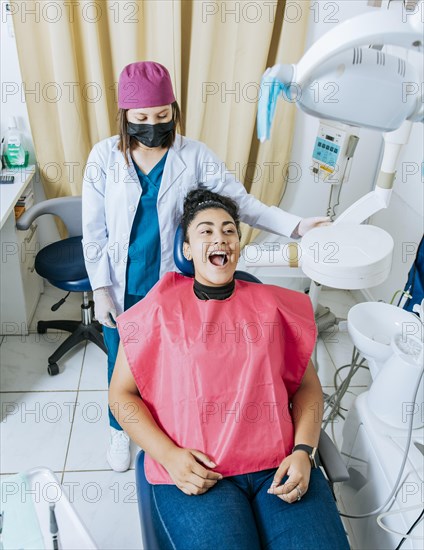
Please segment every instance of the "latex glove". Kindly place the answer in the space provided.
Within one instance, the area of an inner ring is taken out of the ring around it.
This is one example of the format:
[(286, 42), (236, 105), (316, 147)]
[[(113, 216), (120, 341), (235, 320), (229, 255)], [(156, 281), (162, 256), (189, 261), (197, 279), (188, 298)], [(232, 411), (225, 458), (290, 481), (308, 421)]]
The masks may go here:
[(114, 322), (117, 316), (116, 307), (107, 287), (102, 287), (93, 291), (93, 295), (95, 306), (95, 317), (101, 324), (110, 328), (116, 328), (116, 322)]
[(280, 66), (278, 65), (267, 69), (263, 75), (261, 81), (259, 98), (258, 102), (257, 123), (257, 133), (258, 139), (262, 142), (270, 139), (270, 131), (275, 112), (278, 97), (283, 91), (285, 86), (282, 83), (276, 76)]
[(311, 217), (309, 218), (303, 218), (295, 229), (291, 235), (292, 238), (296, 238), (303, 237), (308, 231), (317, 227), (331, 225), (330, 217)]

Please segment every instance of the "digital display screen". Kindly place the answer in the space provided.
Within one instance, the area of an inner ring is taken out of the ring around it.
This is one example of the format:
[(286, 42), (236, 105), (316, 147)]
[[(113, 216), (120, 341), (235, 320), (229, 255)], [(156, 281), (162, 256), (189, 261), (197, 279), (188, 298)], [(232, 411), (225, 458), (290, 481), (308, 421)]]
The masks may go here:
[(334, 137), (326, 136), (332, 138), (329, 140), (317, 137), (313, 153), (313, 159), (318, 162), (323, 163), (333, 168), (336, 166), (340, 150), (340, 147), (334, 143)]
[(330, 141), (334, 141), (334, 137), (327, 135), (326, 134), (326, 139)]

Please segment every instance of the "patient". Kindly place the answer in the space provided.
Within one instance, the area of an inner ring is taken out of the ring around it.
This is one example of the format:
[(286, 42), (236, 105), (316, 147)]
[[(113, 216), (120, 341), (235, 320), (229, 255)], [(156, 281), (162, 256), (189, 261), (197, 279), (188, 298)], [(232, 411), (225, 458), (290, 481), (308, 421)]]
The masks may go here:
[(331, 492), (321, 470), (312, 463), (310, 456), (318, 443), (322, 417), (322, 390), (310, 358), (316, 339), (314, 316), (309, 298), (304, 294), (274, 286), (233, 280), (239, 256), (240, 235), (237, 205), (230, 199), (205, 190), (194, 190), (185, 199), (182, 223), (185, 239), (183, 255), (194, 263), (195, 280), (176, 273), (167, 273), (142, 301), (117, 318), (121, 341), (109, 394), (110, 405), (120, 424), (138, 446), (145, 450), (145, 473), (152, 490), (153, 520), (161, 549), (294, 549), (345, 549), (349, 547)]

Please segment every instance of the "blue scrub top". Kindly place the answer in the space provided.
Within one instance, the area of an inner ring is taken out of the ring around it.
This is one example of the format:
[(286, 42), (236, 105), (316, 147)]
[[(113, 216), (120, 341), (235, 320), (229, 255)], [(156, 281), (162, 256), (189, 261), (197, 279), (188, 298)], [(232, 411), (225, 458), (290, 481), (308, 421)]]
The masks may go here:
[(147, 175), (142, 172), (134, 161), (134, 166), (142, 188), (142, 193), (132, 227), (129, 244), (126, 277), (125, 309), (129, 308), (143, 298), (159, 279), (161, 254), (159, 224), (157, 209), (157, 199), (168, 151), (164, 156), (152, 169)]

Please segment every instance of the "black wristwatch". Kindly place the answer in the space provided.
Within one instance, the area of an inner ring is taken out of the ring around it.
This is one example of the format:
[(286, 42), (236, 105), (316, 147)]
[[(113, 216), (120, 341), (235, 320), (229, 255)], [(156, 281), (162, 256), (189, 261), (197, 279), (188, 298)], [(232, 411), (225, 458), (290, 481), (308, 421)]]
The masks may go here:
[(300, 450), (305, 451), (308, 455), (311, 463), (311, 467), (314, 468), (318, 468), (320, 464), (318, 452), (316, 447), (314, 447), (304, 444), (298, 444), (292, 449), (292, 453), (295, 451)]

